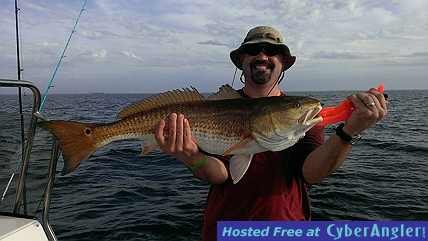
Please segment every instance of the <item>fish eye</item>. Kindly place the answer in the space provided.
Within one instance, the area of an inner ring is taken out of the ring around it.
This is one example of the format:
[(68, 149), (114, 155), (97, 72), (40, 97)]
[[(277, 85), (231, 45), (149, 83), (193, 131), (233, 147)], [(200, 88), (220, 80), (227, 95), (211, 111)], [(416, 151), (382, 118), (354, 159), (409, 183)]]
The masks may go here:
[(297, 109), (298, 108), (300, 108), (300, 103), (295, 103), (294, 107)]
[(85, 131), (86, 134), (89, 135), (91, 134), (91, 129), (87, 128)]

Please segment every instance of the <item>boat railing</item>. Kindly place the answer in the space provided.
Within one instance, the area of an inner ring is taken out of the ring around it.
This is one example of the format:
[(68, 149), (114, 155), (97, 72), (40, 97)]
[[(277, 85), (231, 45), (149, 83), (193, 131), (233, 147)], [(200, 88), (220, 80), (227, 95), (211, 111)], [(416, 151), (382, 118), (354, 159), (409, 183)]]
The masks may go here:
[[(0, 79), (0, 87), (4, 87), (27, 88), (31, 90), (33, 94), (33, 105), (29, 129), (28, 130), (28, 134), (22, 156), (22, 165), (20, 171), (18, 186), (16, 191), (12, 215), (28, 215), (20, 211), (22, 203), (26, 202), (24, 194), (27, 180), (27, 172), (30, 161), (30, 156), (33, 145), (38, 119), (45, 119), (39, 112), (41, 101), (40, 91), (32, 82), (21, 80)], [(54, 232), (50, 224), (49, 219), (50, 206), (54, 182), (56, 168), (59, 155), (59, 145), (55, 137), (53, 140), (51, 152), (50, 161), (46, 183), (46, 189), (44, 193), (44, 203), (42, 217), (42, 226), (49, 240), (57, 240)]]

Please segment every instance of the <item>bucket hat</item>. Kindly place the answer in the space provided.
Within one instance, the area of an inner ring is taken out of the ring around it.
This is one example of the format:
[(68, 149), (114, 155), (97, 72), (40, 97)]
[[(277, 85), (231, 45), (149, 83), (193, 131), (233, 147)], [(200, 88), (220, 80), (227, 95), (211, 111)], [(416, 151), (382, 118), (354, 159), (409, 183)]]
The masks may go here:
[(249, 31), (243, 42), (241, 43), (240, 47), (230, 52), (230, 57), (235, 66), (242, 71), (242, 66), (241, 57), (243, 46), (250, 44), (267, 43), (280, 46), (282, 47), (282, 51), (286, 56), (286, 62), (284, 63), (283, 70), (284, 71), (291, 67), (295, 63), (296, 57), (291, 55), (290, 51), (287, 45), (284, 44), (283, 37), (278, 31), (271, 27), (267, 26), (257, 26)]

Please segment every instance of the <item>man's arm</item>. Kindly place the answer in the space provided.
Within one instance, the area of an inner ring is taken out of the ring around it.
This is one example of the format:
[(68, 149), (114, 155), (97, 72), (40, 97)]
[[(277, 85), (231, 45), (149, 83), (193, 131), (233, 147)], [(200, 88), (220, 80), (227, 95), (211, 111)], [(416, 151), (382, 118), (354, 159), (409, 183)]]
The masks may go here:
[[(328, 139), (328, 140), (308, 155), (303, 165), (302, 171), (305, 179), (308, 183), (313, 184), (320, 182), (326, 177), (338, 169), (342, 165), (350, 151), (352, 145), (343, 141), (341, 138), (334, 134)], [(371, 88), (368, 92), (355, 94), (347, 97), (352, 101), (356, 108), (351, 115), (346, 121), (343, 130), (346, 133), (351, 136), (362, 133), (366, 129), (378, 122), (387, 114), (387, 102), (382, 94)], [(366, 105), (370, 103), (374, 103), (374, 106)]]
[[(192, 139), (190, 125), (187, 119), (181, 114), (172, 113), (168, 121), (168, 137), (165, 138), (164, 133), (166, 125), (165, 120), (161, 120), (159, 123), (155, 133), (155, 137), (161, 149), (166, 153), (175, 157), (184, 163), (194, 175), (194, 176), (203, 181), (213, 184), (220, 184), (225, 182), (228, 177), (228, 172), (223, 162), (216, 158), (211, 156), (203, 156), (197, 145)], [(198, 166), (202, 160), (206, 163), (202, 166)], [(206, 162), (203, 159), (206, 158)]]

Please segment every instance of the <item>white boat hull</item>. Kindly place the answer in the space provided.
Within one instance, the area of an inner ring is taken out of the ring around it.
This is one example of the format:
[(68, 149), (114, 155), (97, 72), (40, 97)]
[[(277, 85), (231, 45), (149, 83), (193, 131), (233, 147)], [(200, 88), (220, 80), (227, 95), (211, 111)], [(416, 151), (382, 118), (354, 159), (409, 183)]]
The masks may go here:
[(48, 239), (45, 233), (41, 224), (37, 220), (29, 219), (18, 217), (6, 216), (0, 215), (0, 241), (24, 241), (22, 240), (30, 241), (47, 241)]

